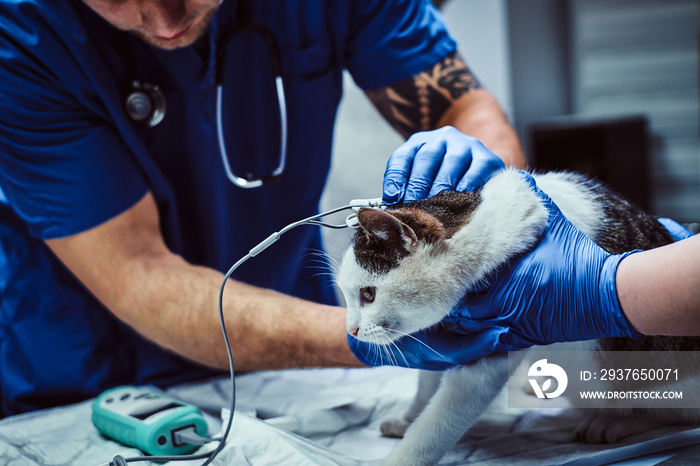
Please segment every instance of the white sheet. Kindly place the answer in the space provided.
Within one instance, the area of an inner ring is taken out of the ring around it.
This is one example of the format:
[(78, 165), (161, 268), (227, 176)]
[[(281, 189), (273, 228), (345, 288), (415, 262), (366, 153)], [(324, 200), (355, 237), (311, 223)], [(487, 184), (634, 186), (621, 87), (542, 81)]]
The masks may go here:
[[(385, 418), (404, 409), (410, 401), (416, 386), (416, 372), (404, 369), (382, 367), (371, 369), (346, 370), (342, 369), (297, 370), (253, 373), (237, 377), (237, 408), (231, 434), (226, 446), (213, 465), (350, 465), (378, 463), (394, 446), (397, 440), (382, 437), (378, 427)], [(565, 463), (579, 466), (617, 461), (680, 446), (700, 443), (700, 431), (681, 426), (666, 427), (634, 437), (615, 445), (587, 445), (571, 442), (572, 433), (581, 415), (574, 410), (548, 409), (524, 410), (507, 409), (503, 396), (496, 401), (473, 429), (445, 456), (440, 464), (477, 465), (556, 465)], [(74, 405), (13, 417), (0, 421), (0, 465), (96, 465), (106, 463), (115, 455), (138, 456), (141, 452), (102, 438), (90, 422), (90, 401)], [(230, 397), (228, 378), (171, 388), (167, 394), (200, 406), (207, 414), (213, 431), (217, 431), (220, 408), (226, 406)], [(197, 461), (165, 463), (172, 466), (202, 464)]]

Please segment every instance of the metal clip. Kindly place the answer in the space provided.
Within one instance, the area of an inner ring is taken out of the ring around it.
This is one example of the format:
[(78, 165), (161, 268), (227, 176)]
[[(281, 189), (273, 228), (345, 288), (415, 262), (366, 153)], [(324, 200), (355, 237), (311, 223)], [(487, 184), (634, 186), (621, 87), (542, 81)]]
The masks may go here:
[(361, 208), (365, 207), (366, 208), (375, 208), (383, 210), (386, 210), (386, 205), (383, 203), (382, 198), (374, 198), (370, 199), (355, 199), (350, 201), (349, 205), (352, 206), (352, 210), (356, 212)]
[(356, 229), (360, 227), (359, 221), (358, 221), (356, 212), (347, 216), (346, 220), (346, 225), (350, 228)]
[(356, 229), (360, 227), (359, 222), (357, 218), (357, 213), (360, 208), (373, 208), (382, 210), (386, 210), (386, 205), (383, 203), (382, 198), (373, 198), (371, 199), (356, 199), (352, 200), (349, 204), (355, 213), (349, 215), (346, 219), (346, 224), (348, 227)]

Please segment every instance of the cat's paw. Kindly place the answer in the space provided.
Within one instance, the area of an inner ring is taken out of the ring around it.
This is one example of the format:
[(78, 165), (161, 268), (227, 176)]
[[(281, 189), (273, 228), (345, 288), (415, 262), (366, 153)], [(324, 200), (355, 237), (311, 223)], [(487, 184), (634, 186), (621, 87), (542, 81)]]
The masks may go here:
[(381, 424), (380, 428), (382, 433), (385, 437), (398, 438), (403, 438), (404, 435), (410, 424), (411, 423), (404, 418), (394, 419), (385, 421)]
[(593, 444), (616, 443), (622, 439), (630, 436), (639, 434), (659, 427), (666, 424), (660, 421), (645, 419), (641, 419), (637, 417), (624, 418), (604, 416), (594, 413), (585, 417), (577, 427), (574, 433), (574, 440), (578, 442)]

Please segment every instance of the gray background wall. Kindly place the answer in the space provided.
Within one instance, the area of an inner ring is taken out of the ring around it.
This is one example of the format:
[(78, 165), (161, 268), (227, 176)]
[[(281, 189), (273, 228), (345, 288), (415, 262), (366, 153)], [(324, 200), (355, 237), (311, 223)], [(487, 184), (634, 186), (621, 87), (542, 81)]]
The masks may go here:
[(669, 216), (686, 223), (700, 222), (700, 124), (698, 116), (698, 0), (508, 0), (508, 16), (514, 107), (514, 123), (526, 147), (530, 148), (527, 131), (530, 124), (562, 116), (589, 119), (642, 115), (649, 121), (651, 142), (650, 169), (652, 212), (657, 215)]
[(672, 217), (685, 222), (700, 222), (700, 153), (698, 95), (698, 0), (573, 0), (570, 9), (572, 44), (572, 82), (573, 112), (588, 117), (605, 117), (629, 114), (643, 114), (649, 120), (653, 141), (650, 163), (651, 174), (652, 206), (654, 213)]

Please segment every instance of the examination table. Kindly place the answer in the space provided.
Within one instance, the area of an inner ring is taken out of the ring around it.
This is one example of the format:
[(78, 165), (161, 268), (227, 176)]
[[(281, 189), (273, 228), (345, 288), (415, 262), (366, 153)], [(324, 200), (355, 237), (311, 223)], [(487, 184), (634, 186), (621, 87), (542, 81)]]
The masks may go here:
[[(379, 425), (391, 413), (401, 412), (410, 402), (417, 383), (416, 371), (390, 367), (379, 367), (370, 369), (320, 369), (249, 373), (237, 377), (237, 403), (232, 430), (225, 448), (217, 457), (213, 465), (343, 465), (376, 464), (389, 453), (398, 440), (381, 437)], [(581, 414), (573, 409), (551, 408), (526, 410), (507, 408), (505, 391), (480, 420), (444, 458), (440, 464), (463, 465), (536, 465), (564, 464), (580, 466), (616, 462), (627, 465), (632, 463), (625, 460), (646, 455), (646, 459), (633, 464), (654, 464), (692, 453), (700, 441), (700, 429), (684, 426), (670, 426), (644, 433), (614, 445), (589, 445), (572, 442), (572, 436)], [(106, 463), (115, 455), (140, 456), (140, 452), (102, 437), (91, 423), (91, 400), (82, 403), (11, 417), (0, 421), (0, 466), (47, 465), (81, 465), (94, 466)], [(174, 387), (167, 391), (169, 395), (199, 406), (207, 415), (212, 433), (220, 430), (220, 408), (230, 401), (230, 381), (224, 378)], [(163, 463), (172, 466), (201, 464), (204, 460)], [(692, 460), (672, 464), (699, 464)]]

